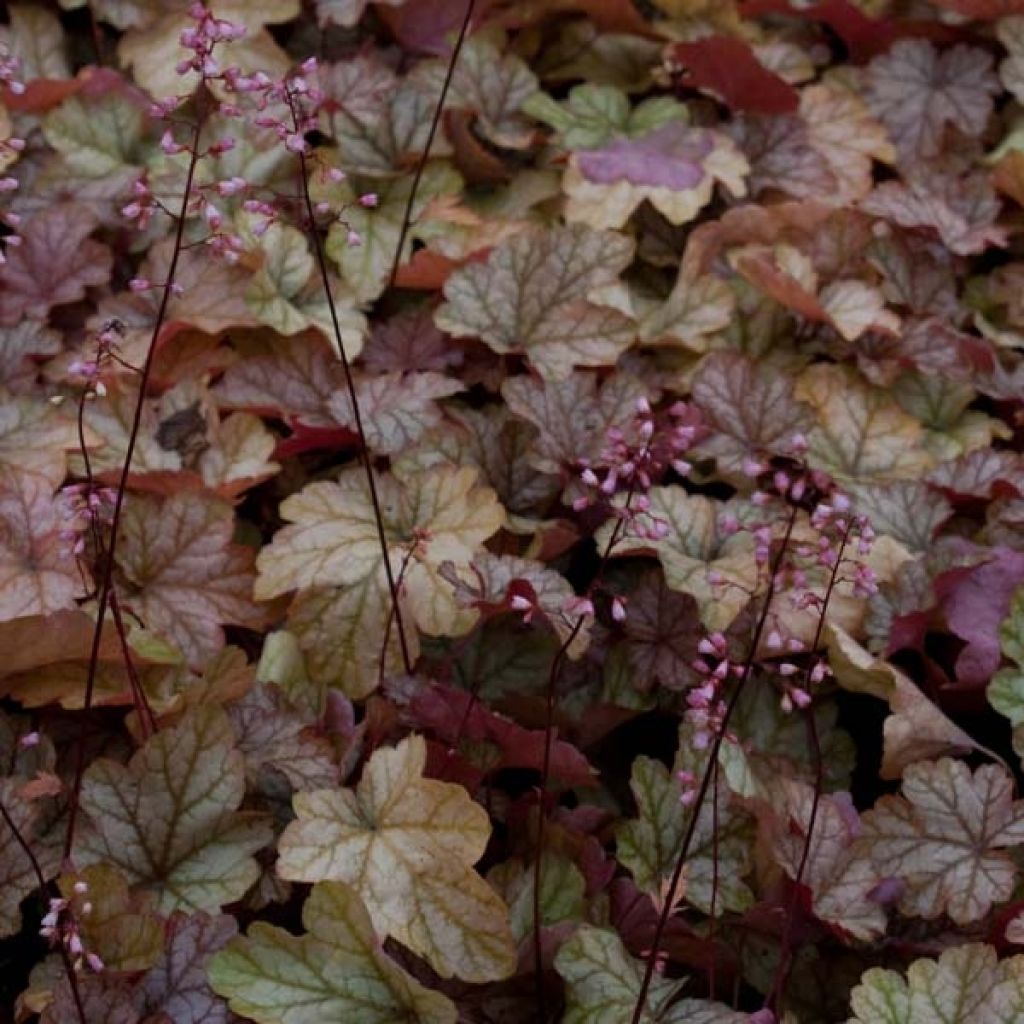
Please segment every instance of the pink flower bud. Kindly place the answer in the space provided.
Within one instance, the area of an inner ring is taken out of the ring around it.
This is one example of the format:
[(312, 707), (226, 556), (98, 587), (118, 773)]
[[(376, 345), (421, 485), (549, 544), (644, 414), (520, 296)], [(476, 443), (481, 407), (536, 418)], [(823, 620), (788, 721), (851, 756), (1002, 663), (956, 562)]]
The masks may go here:
[(359, 204), (366, 208), (376, 208), (379, 204), (379, 200), (376, 193), (365, 193), (359, 197)]
[(37, 746), (40, 742), (41, 738), (39, 731), (33, 731), (23, 735), (19, 741), (19, 746), (23, 749), (30, 749)]
[(152, 285), (148, 278), (136, 277), (129, 280), (129, 288), (135, 292), (142, 292), (150, 289)]
[(611, 603), (611, 613), (613, 620), (619, 623), (625, 621), (627, 614), (624, 602), (622, 598), (615, 596)]

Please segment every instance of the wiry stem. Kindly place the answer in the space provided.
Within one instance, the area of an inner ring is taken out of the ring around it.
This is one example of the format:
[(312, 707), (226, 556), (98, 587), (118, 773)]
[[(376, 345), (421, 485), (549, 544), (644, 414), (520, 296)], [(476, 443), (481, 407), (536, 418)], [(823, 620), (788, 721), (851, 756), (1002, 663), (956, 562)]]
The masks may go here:
[[(810, 853), (821, 798), (824, 786), (824, 763), (812, 704), (806, 708), (806, 727), (815, 769), (815, 784), (808, 824), (800, 861), (793, 886), (780, 948), (779, 960), (771, 988), (765, 999), (764, 1007), (774, 1009), (782, 998), (792, 963), (792, 933), (797, 901)], [(839, 579), (839, 572), (852, 527), (850, 522), (842, 533), (837, 554), (823, 598), (814, 638), (810, 650), (812, 657), (815, 651), (819, 650), (829, 604)], [(812, 666), (810, 660), (805, 668), (803, 689), (810, 694)]]
[(791, 509), (782, 541), (770, 567), (768, 590), (756, 623), (750, 646), (739, 679), (728, 703), (720, 725), (709, 748), (708, 762), (702, 776), (663, 904), (656, 925), (651, 947), (646, 960), (644, 974), (630, 1024), (640, 1024), (644, 1011), (656, 964), (658, 950), (673, 904), (704, 801), (715, 773), (714, 768), (727, 732), (729, 722), (752, 671), (754, 660), (768, 617), (774, 594), (775, 581), (789, 546), (799, 509), (795, 504)]
[(403, 250), (411, 222), (415, 200), (435, 136), (438, 128), (460, 53), (466, 39), (473, 15), (476, 0), (468, 0), (464, 15), (453, 49), (428, 133), (423, 153), (417, 164), (402, 220), (401, 226), (389, 276), (389, 287), (394, 287), (397, 279)]
[[(177, 220), (173, 249), (166, 279), (140, 377), (138, 398), (136, 402), (125, 455), (116, 491), (110, 529), (110, 543), (103, 555), (96, 621), (91, 645), (82, 711), (87, 713), (92, 705), (98, 669), (100, 648), (105, 617), (112, 591), (116, 549), (120, 524), (132, 461), (141, 425), (146, 393), (158, 340), (165, 322), (181, 252), (188, 206), (199, 157), (199, 142), (205, 115), (206, 103), (201, 82), (197, 95), (198, 109), (193, 128), (185, 185)], [(64, 860), (71, 859), (85, 763), (85, 745), (79, 742), (64, 848)]]
[[(569, 650), (583, 626), (587, 616), (579, 615), (553, 658), (546, 683), (544, 740), (541, 777), (538, 788), (538, 821), (535, 859), (533, 864), (532, 923), (532, 940), (535, 975), (535, 986), (539, 1021), (543, 1024), (547, 1018), (542, 962), (541, 907), (542, 856), (545, 842), (546, 820), (545, 805), (550, 779), (555, 705), (558, 679)], [(587, 595), (593, 593), (601, 578), (621, 533), (635, 495), (636, 483), (632, 482), (626, 494), (622, 516), (617, 520), (603, 551), (595, 574), (587, 590)]]

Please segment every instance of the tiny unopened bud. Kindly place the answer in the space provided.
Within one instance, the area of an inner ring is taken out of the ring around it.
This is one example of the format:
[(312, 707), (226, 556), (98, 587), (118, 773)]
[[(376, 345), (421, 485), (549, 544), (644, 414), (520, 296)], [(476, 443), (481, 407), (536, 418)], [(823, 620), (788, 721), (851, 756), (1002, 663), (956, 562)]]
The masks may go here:
[(627, 615), (624, 601), (616, 595), (611, 602), (611, 613), (613, 620), (620, 623), (625, 621)]
[(41, 737), (39, 731), (33, 731), (23, 735), (19, 741), (19, 746), (23, 749), (30, 749), (36, 746), (40, 743)]
[(358, 200), (360, 205), (366, 208), (376, 208), (379, 204), (379, 200), (377, 194), (372, 192), (361, 195)]
[(152, 287), (151, 283), (148, 279), (140, 277), (134, 277), (129, 282), (129, 288), (135, 292), (140, 292), (148, 290)]

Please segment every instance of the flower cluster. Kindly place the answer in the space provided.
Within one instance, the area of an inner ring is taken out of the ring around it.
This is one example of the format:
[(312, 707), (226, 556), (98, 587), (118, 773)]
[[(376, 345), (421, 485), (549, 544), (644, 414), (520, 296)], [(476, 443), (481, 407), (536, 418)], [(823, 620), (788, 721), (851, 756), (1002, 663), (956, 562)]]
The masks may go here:
[(632, 500), (620, 506), (614, 506), (616, 514), (631, 521), (632, 527), (644, 537), (652, 526), (635, 522), (636, 513), (646, 512), (650, 506), (644, 494), (671, 468), (683, 477), (690, 472), (691, 465), (682, 457), (696, 439), (699, 421), (695, 411), (684, 402), (676, 402), (662, 414), (656, 414), (645, 397), (636, 402), (633, 419), (625, 428), (613, 427), (606, 432), (606, 444), (597, 457), (578, 460), (579, 480), (585, 492), (572, 503), (576, 512), (596, 504), (608, 504), (616, 493), (626, 493)]
[(69, 956), (76, 971), (81, 970), (86, 965), (94, 972), (101, 972), (105, 966), (100, 956), (86, 948), (81, 932), (78, 916), (87, 917), (92, 913), (93, 906), (88, 899), (88, 884), (83, 880), (74, 882), (73, 889), (76, 901), (63, 897), (50, 899), (48, 912), (41, 920), (40, 935), (53, 946), (63, 945)]
[[(0, 87), (4, 87), (13, 95), (18, 96), (24, 93), (25, 87), (18, 77), (20, 61), (0, 47)], [(25, 149), (25, 139), (12, 136), (5, 139), (0, 139), (0, 170)], [(16, 231), (20, 224), (20, 216), (12, 211), (0, 211), (0, 223), (4, 224), (8, 230), (4, 238), (4, 246), (18, 246), (21, 242), (21, 238)], [(15, 191), (19, 185), (18, 178), (0, 173), (0, 193), (9, 193)], [(4, 248), (0, 246), (0, 266), (6, 262)]]
[(116, 501), (116, 489), (85, 482), (79, 482), (62, 487), (56, 498), (62, 526), (58, 537), (70, 556), (79, 557), (85, 552), (88, 535), (109, 524)]
[[(256, 128), (273, 133), (288, 152), (304, 157), (312, 151), (307, 137), (317, 128), (324, 97), (315, 80), (319, 61), (311, 56), (294, 71), (277, 80), (261, 70), (248, 74), (235, 65), (221, 67), (214, 53), (216, 46), (242, 37), (245, 27), (212, 15), (202, 3), (195, 2), (188, 11), (197, 24), (184, 30), (178, 42), (192, 54), (177, 64), (178, 74), (199, 73), (204, 84), (217, 82), (219, 95), (230, 97), (219, 101), (217, 111), (227, 118), (247, 118)], [(227, 178), (195, 184), (186, 209), (189, 216), (200, 219), (207, 228), (206, 244), (219, 257), (231, 264), (238, 263), (246, 248), (243, 238), (232, 228), (222, 200), (238, 199), (241, 209), (252, 217), (248, 230), (256, 238), (262, 237), (282, 215), (283, 198), (235, 174)], [(132, 198), (122, 209), (121, 214), (144, 230), (157, 209), (167, 210), (153, 192), (146, 176), (134, 182)], [(173, 121), (164, 132), (159, 145), (167, 156), (189, 153), (193, 142), (180, 140)], [(330, 215), (348, 229), (347, 244), (358, 247), (363, 239), (343, 218), (344, 210), (333, 212), (330, 203), (318, 202), (314, 211), (319, 216)], [(234, 148), (237, 140), (230, 134), (206, 144), (198, 157), (216, 157)], [(184, 97), (175, 97), (155, 103), (150, 112), (159, 119), (169, 121)], [(340, 167), (324, 167), (325, 179), (336, 184), (346, 177)], [(364, 207), (374, 207), (379, 203), (376, 193), (362, 194), (357, 201)], [(150, 281), (136, 277), (131, 286), (139, 292), (154, 287)]]

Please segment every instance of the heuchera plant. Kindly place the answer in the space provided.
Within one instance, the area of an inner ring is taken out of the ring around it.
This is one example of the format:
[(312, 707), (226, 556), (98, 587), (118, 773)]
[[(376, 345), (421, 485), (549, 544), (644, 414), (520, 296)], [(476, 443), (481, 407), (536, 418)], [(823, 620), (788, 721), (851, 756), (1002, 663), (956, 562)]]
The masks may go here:
[(18, 0), (0, 22), (0, 997), (6, 1020), (64, 1024), (470, 1024), (988, 1024), (1024, 1024), (1024, 801), (1017, 798), (1024, 754), (1024, 3), (1019, 0), (311, 0)]

